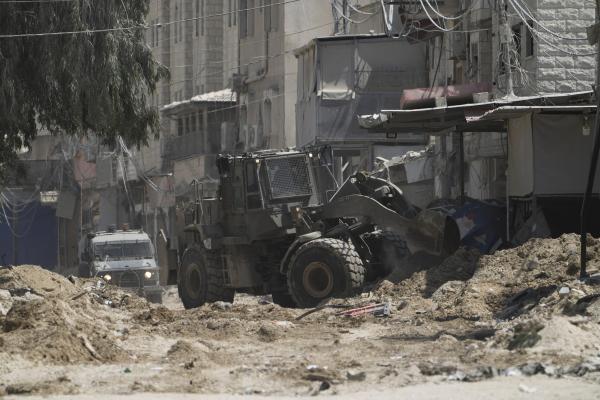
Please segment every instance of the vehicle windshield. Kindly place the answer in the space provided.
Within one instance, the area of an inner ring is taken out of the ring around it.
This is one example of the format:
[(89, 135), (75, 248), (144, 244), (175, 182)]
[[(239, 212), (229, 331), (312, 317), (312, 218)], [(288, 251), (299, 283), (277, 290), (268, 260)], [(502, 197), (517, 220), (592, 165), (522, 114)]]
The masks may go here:
[(103, 260), (107, 259), (111, 260), (130, 259), (153, 259), (152, 247), (149, 241), (143, 241), (141, 242), (111, 242), (99, 243), (94, 246), (94, 252), (95, 258)]

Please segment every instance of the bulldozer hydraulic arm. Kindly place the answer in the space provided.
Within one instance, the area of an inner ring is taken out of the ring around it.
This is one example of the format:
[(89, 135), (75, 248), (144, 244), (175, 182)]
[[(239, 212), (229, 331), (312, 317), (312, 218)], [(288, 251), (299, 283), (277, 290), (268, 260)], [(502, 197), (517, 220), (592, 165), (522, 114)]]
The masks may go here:
[(358, 194), (352, 194), (337, 199), (323, 206), (321, 213), (323, 219), (356, 218), (366, 218), (372, 224), (381, 229), (393, 231), (405, 239), (411, 252), (422, 251), (437, 255), (443, 254), (444, 246), (444, 232), (446, 217), (442, 214), (435, 211), (426, 210), (420, 213), (416, 217), (411, 219), (404, 217), (395, 211), (385, 206), (378, 201), (370, 197)]

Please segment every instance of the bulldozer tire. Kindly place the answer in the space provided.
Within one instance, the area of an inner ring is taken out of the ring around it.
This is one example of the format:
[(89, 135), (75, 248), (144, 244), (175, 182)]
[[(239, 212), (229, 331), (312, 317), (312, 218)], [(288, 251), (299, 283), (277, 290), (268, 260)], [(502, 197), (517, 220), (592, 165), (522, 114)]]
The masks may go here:
[(273, 303), (285, 308), (295, 308), (297, 307), (296, 303), (290, 294), (286, 293), (272, 293), (272, 295)]
[(290, 294), (295, 303), (302, 308), (315, 307), (325, 299), (333, 297), (346, 297), (351, 296), (358, 292), (363, 286), (365, 277), (365, 269), (362, 261), (352, 244), (339, 239), (325, 238), (312, 241), (301, 246), (292, 258), (287, 277)]
[(218, 255), (213, 252), (197, 249), (186, 251), (183, 258), (181, 268), (178, 275), (178, 292), (183, 304), (186, 309), (196, 308), (201, 306), (206, 303), (210, 303), (218, 301), (233, 302), (235, 290), (225, 287), (224, 276), (222, 268), (219, 264)]
[(386, 275), (390, 274), (398, 265), (401, 260), (411, 254), (406, 243), (401, 236), (391, 232), (383, 231), (381, 234), (381, 253), (380, 258)]

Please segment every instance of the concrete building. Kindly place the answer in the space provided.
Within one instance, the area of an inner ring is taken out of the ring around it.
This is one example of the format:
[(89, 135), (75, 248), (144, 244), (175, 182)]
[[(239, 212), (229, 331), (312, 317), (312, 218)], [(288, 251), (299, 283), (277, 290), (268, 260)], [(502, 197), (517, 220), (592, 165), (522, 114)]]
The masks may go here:
[(329, 145), (332, 150), (335, 164), (334, 169), (338, 183), (357, 170), (371, 170), (376, 158), (381, 156), (388, 158), (401, 155), (417, 146), (426, 144), (428, 137), (422, 134), (406, 134), (399, 137), (389, 137), (384, 133), (367, 132), (358, 125), (357, 115), (373, 114), (382, 109), (393, 109), (399, 107), (403, 90), (415, 86), (423, 86), (429, 83), (425, 67), (425, 47), (422, 43), (411, 44), (404, 39), (389, 38), (385, 35), (343, 35), (318, 38), (296, 51), (298, 62), (298, 97), (296, 106), (297, 146)]
[[(507, 40), (511, 55), (509, 59), (515, 94), (521, 96), (589, 90), (595, 79), (595, 51), (587, 43), (586, 28), (594, 23), (596, 6), (593, 0), (508, 0), (508, 22), (504, 26), (500, 1), (492, 2), (485, 0), (458, 0), (452, 10), (447, 4), (447, 16), (464, 14), (462, 18), (455, 20), (436, 19), (438, 26), (450, 31), (444, 32), (434, 25), (422, 11), (412, 25), (428, 26), (424, 28), (417, 27), (411, 35), (416, 39), (426, 41), (429, 49), (428, 66), (433, 85), (438, 85), (487, 82), (491, 84), (496, 95), (500, 96), (508, 92), (507, 60), (502, 51)], [(507, 27), (511, 35), (503, 33)], [(430, 10), (430, 15), (437, 16)]]
[(240, 138), (244, 149), (276, 148), (293, 147), (296, 143), (296, 132), (295, 113), (297, 81), (297, 66), (294, 50), (304, 45), (313, 38), (332, 34), (334, 24), (330, 3), (322, 0), (308, 0), (297, 2), (284, 2), (249, 0), (241, 0), (239, 4), (238, 22), (239, 26), (240, 68), (234, 87), (239, 94), (239, 108)]

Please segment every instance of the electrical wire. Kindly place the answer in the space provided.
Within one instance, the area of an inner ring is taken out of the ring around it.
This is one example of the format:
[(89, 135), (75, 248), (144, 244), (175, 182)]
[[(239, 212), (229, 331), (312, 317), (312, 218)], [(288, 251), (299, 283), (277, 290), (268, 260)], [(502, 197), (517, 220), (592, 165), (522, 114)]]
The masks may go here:
[(40, 4), (47, 3), (59, 3), (72, 2), (76, 0), (0, 0), (0, 4), (27, 4), (36, 3)]
[[(549, 46), (556, 50), (568, 55), (577, 56), (592, 56), (598, 54), (597, 52), (583, 53), (577, 53), (572, 51), (568, 51), (561, 48), (557, 44), (553, 43), (531, 25), (529, 21), (518, 9), (514, 8), (516, 13), (522, 21), (531, 31), (533, 33), (541, 40)], [(511, 5), (513, 4), (513, 0), (508, 0)]]
[[(441, 18), (447, 20), (457, 20), (461, 19), (469, 13), (471, 12), (473, 7), (474, 7), (475, 3), (476, 2), (472, 1), (470, 6), (461, 14), (457, 16), (449, 17), (445, 15), (444, 15), (439, 11), (434, 8), (429, 1), (430, 0), (423, 0), (429, 7), (433, 12)], [(437, 5), (437, 0), (436, 2), (436, 7)]]
[(453, 30), (455, 29), (448, 29), (439, 25), (436, 21), (431, 15), (428, 11), (428, 9), (425, 5), (423, 0), (419, 0), (420, 3), (423, 9), (423, 10), (432, 24), (439, 30), (443, 32), (448, 32)]
[(571, 37), (563, 36), (553, 31), (548, 28), (533, 16), (533, 14), (526, 4), (518, 2), (520, 0), (509, 0), (513, 8), (517, 8), (521, 11), (532, 20), (535, 24), (537, 26), (551, 35), (563, 40), (580, 41), (587, 41), (587, 38), (575, 38)]
[(354, 20), (347, 16), (346, 16), (344, 12), (340, 7), (337, 2), (337, 0), (330, 0), (332, 7), (336, 9), (339, 13), (341, 17), (351, 23), (356, 24), (361, 24), (371, 19), (375, 14), (372, 14), (359, 21)]
[(0, 39), (13, 38), (34, 37), (55, 36), (81, 34), (102, 33), (122, 31), (127, 31), (141, 29), (149, 29), (153, 27), (157, 27), (168, 26), (177, 23), (209, 19), (209, 18), (220, 17), (243, 11), (249, 11), (280, 5), (298, 2), (299, 0), (287, 0), (275, 3), (260, 6), (221, 13), (197, 17), (188, 18), (179, 20), (175, 20), (149, 25), (136, 25), (125, 27), (98, 29), (93, 29), (77, 31), (50, 32), (40, 33), (7, 34), (0, 35)]
[(357, 8), (356, 7), (349, 3), (348, 2), (348, 7), (354, 11), (359, 14), (366, 15), (375, 15), (378, 13), (376, 12), (366, 12)]

